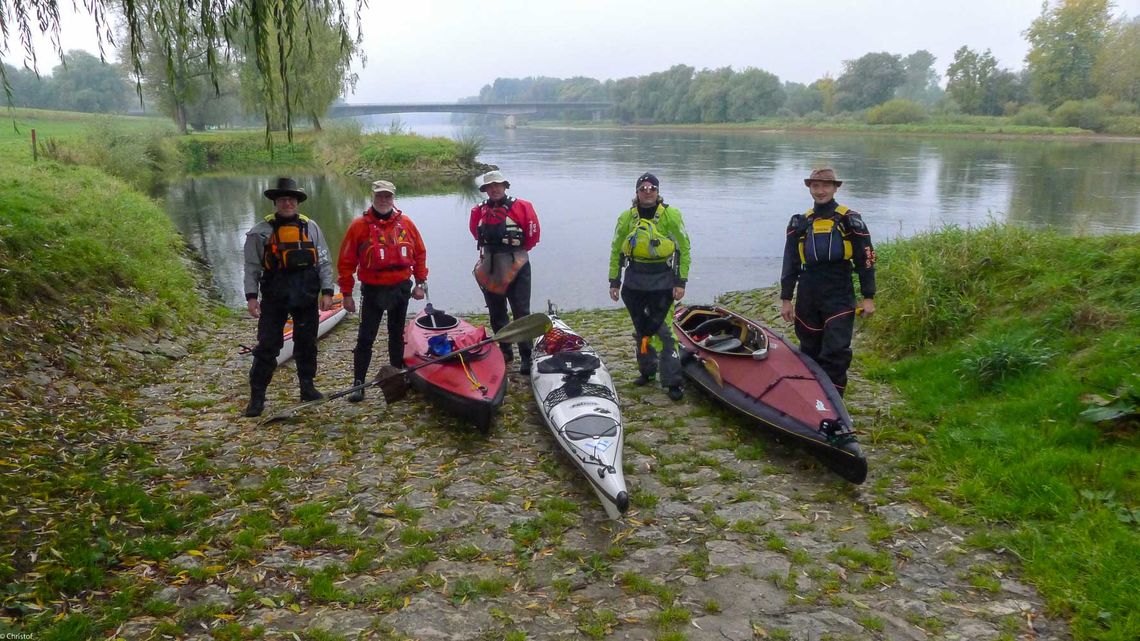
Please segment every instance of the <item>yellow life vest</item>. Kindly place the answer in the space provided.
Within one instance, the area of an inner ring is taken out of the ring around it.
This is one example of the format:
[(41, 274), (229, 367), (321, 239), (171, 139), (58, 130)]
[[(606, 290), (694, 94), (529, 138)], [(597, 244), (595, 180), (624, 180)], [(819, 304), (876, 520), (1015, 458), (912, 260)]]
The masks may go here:
[(670, 260), (676, 251), (676, 243), (671, 237), (661, 232), (658, 225), (661, 208), (653, 219), (638, 218), (630, 232), (626, 237), (622, 250), (624, 255), (640, 262), (662, 262)]
[(849, 260), (853, 258), (853, 249), (850, 239), (850, 232), (844, 218), (850, 210), (846, 206), (838, 205), (835, 209), (837, 216), (833, 218), (815, 218), (813, 208), (804, 213), (806, 222), (801, 233), (798, 247), (801, 263), (808, 265)]

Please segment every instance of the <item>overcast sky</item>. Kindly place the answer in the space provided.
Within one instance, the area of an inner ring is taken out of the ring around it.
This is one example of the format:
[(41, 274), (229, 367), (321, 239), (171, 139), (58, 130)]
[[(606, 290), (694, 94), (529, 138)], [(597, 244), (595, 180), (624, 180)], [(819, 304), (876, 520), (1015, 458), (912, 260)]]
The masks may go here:
[[(366, 63), (358, 66), (359, 81), (349, 103), (433, 101), (452, 101), (475, 94), (497, 77), (551, 76), (556, 77), (588, 76), (602, 80), (641, 75), (684, 63), (698, 69), (731, 66), (739, 71), (751, 65), (773, 73), (783, 80), (809, 83), (827, 74), (836, 77), (842, 72), (842, 61), (879, 51), (905, 55), (924, 48), (936, 56), (936, 70), (942, 73), (963, 44), (977, 50), (990, 49), (1003, 67), (1020, 70), (1028, 47), (1022, 33), (1041, 12), (1042, 0), (810, 0), (805, 2), (766, 0), (581, 0), (574, 2), (562, 0), (372, 0), (363, 15)], [(89, 17), (66, 15), (63, 36), (65, 47), (98, 51)], [(38, 49), (40, 72), (48, 72), (59, 62), (44, 38)], [(1140, 0), (1115, 1), (1115, 15), (1140, 16)], [(5, 61), (20, 65), (23, 51), (13, 42)], [(61, 10), (70, 12), (70, 1), (60, 0)]]

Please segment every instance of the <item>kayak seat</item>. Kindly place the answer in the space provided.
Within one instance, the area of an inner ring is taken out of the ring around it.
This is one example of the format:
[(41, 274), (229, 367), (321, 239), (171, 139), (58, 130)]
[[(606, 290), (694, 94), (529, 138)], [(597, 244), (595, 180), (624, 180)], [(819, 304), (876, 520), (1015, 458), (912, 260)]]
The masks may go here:
[(688, 333), (698, 335), (725, 334), (734, 334), (739, 333), (740, 326), (731, 319), (722, 317), (717, 317), (701, 322)]
[(541, 361), (537, 365), (537, 371), (541, 374), (561, 374), (575, 376), (587, 376), (600, 366), (601, 362), (595, 355), (574, 351), (561, 351), (549, 358)]
[(451, 329), (457, 327), (459, 323), (458, 319), (454, 316), (445, 313), (441, 311), (436, 311), (417, 317), (415, 321), (418, 327), (426, 329)]
[(711, 335), (699, 344), (712, 351), (727, 353), (735, 352), (743, 347), (742, 342), (736, 337), (725, 334)]

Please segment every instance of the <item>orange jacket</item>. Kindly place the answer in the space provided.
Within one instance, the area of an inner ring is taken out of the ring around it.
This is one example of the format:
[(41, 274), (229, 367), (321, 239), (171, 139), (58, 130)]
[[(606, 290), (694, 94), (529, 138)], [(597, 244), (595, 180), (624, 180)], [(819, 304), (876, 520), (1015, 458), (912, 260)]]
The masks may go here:
[[(346, 296), (351, 295), (354, 285), (354, 273), (362, 283), (373, 285), (393, 285), (403, 282), (413, 275), (417, 283), (426, 281), (428, 273), (426, 265), (426, 249), (420, 233), (410, 219), (397, 209), (387, 220), (378, 217), (371, 207), (351, 222), (340, 247), (338, 261), (338, 282), (341, 292)], [(379, 259), (381, 245), (386, 256), (398, 255), (407, 257), (403, 261), (411, 266), (394, 266)]]

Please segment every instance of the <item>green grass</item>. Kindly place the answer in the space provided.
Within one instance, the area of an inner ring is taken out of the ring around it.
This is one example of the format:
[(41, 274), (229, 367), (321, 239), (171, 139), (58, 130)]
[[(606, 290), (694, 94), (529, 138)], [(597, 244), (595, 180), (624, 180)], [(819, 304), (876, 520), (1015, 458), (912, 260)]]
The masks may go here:
[(62, 342), (87, 336), (93, 331), (116, 333), (166, 327), (181, 328), (202, 317), (194, 280), (183, 260), (183, 244), (165, 213), (155, 202), (131, 190), (126, 184), (96, 169), (44, 161), (31, 165), (0, 155), (0, 170), (0, 265), (5, 265), (0, 284), (0, 314), (28, 313), (29, 308), (63, 307), (70, 310), (54, 325)]
[(177, 146), (184, 169), (191, 173), (217, 171), (247, 171), (275, 167), (308, 167), (314, 165), (313, 133), (298, 134), (291, 143), (286, 140), (283, 134), (274, 136), (272, 145), (267, 145), (264, 132), (243, 131), (239, 132), (220, 132), (198, 133), (177, 138)]
[(908, 431), (922, 434), (926, 444), (912, 478), (912, 496), (926, 503), (937, 515), (981, 528), (976, 544), (1009, 549), (1022, 559), (1025, 574), (1043, 593), (1052, 614), (1070, 618), (1076, 639), (1119, 640), (1140, 638), (1140, 527), (1132, 517), (1140, 507), (1140, 439), (1135, 422), (1097, 425), (1079, 420), (1091, 394), (1107, 397), (1140, 380), (1140, 235), (1074, 238), (998, 225), (969, 230), (951, 228), (879, 247), (879, 283), (883, 304), (868, 327), (875, 352), (867, 355), (871, 376), (898, 386), (907, 402), (900, 417)]

